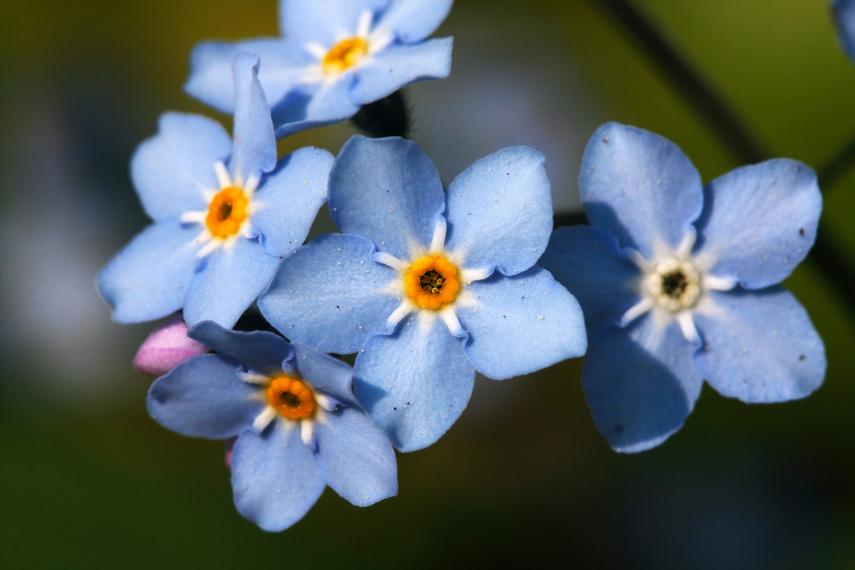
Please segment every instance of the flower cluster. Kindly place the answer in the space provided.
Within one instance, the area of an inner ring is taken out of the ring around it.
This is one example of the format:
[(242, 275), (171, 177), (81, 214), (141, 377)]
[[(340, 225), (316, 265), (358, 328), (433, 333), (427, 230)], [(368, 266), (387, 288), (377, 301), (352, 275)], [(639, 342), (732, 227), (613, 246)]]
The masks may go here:
[[(495, 380), (528, 374), (587, 352), (582, 381), (596, 423), (614, 449), (635, 452), (659, 444), (682, 425), (698, 396), (703, 378), (724, 394), (750, 402), (782, 401), (805, 396), (821, 384), (825, 367), (823, 345), (798, 302), (778, 285), (806, 254), (814, 240), (821, 202), (812, 170), (789, 159), (740, 168), (704, 186), (688, 159), (673, 143), (640, 129), (609, 123), (596, 132), (583, 158), (582, 191), (590, 226), (553, 229), (551, 190), (540, 151), (526, 147), (507, 147), (473, 163), (445, 189), (434, 165), (415, 143), (400, 137), (350, 139), (335, 158), (327, 151), (307, 147), (279, 159), (275, 139), (311, 127), (342, 121), (415, 81), (448, 76), (452, 39), (426, 39), (448, 14), (452, 0), (280, 0), (281, 38), (201, 44), (194, 49), (186, 92), (235, 118), (233, 138), (207, 117), (176, 113), (162, 115), (157, 135), (141, 144), (132, 158), (131, 174), (141, 202), (153, 222), (120, 251), (99, 274), (96, 285), (119, 323), (136, 323), (171, 317), (142, 345), (134, 363), (140, 371), (157, 376), (148, 394), (148, 410), (156, 422), (183, 435), (227, 440), (236, 507), (264, 530), (283, 530), (302, 518), (328, 485), (354, 505), (366, 506), (397, 493), (395, 448), (405, 453), (432, 445), (453, 425), (468, 404), (477, 371)], [(326, 202), (339, 231), (303, 244), (320, 207)], [(280, 333), (230, 331), (244, 315), (259, 314)], [(329, 354), (356, 354), (353, 368)]]

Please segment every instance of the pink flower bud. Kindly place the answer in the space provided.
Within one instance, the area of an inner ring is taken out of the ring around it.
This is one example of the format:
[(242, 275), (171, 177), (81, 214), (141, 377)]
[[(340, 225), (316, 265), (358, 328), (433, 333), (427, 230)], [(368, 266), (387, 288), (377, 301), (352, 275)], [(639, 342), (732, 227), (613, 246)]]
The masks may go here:
[(141, 345), (134, 359), (134, 366), (139, 372), (155, 376), (164, 375), (177, 365), (193, 356), (205, 353), (209, 350), (206, 346), (187, 337), (188, 328), (180, 314), (175, 314), (153, 332), (149, 336)]

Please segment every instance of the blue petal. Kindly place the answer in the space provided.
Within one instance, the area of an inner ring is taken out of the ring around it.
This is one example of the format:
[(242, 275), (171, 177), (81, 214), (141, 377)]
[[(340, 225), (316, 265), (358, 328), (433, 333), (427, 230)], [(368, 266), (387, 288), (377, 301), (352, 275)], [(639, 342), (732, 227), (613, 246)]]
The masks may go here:
[(799, 162), (786, 159), (778, 159), (737, 169), (711, 182), (705, 189), (705, 210), (696, 225), (700, 240), (696, 247), (698, 254), (707, 254), (718, 261), (708, 270), (711, 274), (724, 277), (736, 276), (745, 288), (757, 289), (778, 283), (790, 274), (794, 268), (807, 254), (815, 239), (817, 226), (822, 207), (822, 200), (816, 177), (812, 169)]
[(353, 369), (345, 363), (339, 360), (301, 343), (294, 343), (294, 358), (289, 364), (293, 365), (298, 375), (318, 391), (331, 396), (349, 406), (360, 407), (352, 392)]
[(452, 335), (443, 321), (432, 312), (420, 311), (401, 322), (393, 335), (378, 335), (371, 338), (356, 359), (354, 389), (357, 398), (375, 421), (387, 432), (396, 448), (402, 451), (413, 451), (429, 446), (440, 438), (458, 418), (468, 403), (474, 383), (474, 369), (463, 353), (462, 340)]
[(581, 194), (590, 223), (606, 230), (616, 236), (621, 247), (631, 247), (640, 251), (645, 257), (650, 258), (658, 241), (675, 249), (692, 229), (691, 223), (700, 215), (703, 203), (703, 194), (700, 176), (685, 154), (674, 144), (661, 136), (633, 127), (609, 123), (600, 127), (588, 143), (583, 160), (580, 181)]
[(464, 257), (466, 268), (496, 268), (505, 275), (514, 275), (531, 268), (544, 252), (552, 230), (552, 209), (550, 185), (543, 166), (544, 158), (540, 152), (530, 147), (515, 147), (504, 149), (477, 161), (454, 180), (448, 188), (446, 217), (448, 221), (446, 249)]
[(388, 29), (395, 33), (400, 40), (406, 43), (414, 43), (422, 40), (434, 32), (447, 16), (454, 0), (400, 0), (393, 3), (380, 19), (376, 26), (377, 29)]
[(314, 148), (302, 148), (282, 159), (274, 172), (264, 178), (261, 187), (252, 199), (256, 210), (251, 219), (251, 225), (260, 235), (261, 242), (265, 250), (272, 255), (284, 256), (290, 253), (304, 241), (319, 209), (326, 202), (329, 172), (333, 162), (333, 157), (328, 151)]
[(363, 12), (368, 11), (374, 14), (389, 4), (389, 0), (280, 0), (280, 26), (283, 36), (299, 43), (318, 42), (329, 49), (340, 40), (355, 36), (360, 16)]
[(345, 72), (333, 82), (321, 84), (317, 83), (304, 84), (289, 92), (286, 97), (273, 106), (272, 115), (277, 137), (281, 138), (305, 130), (341, 122), (353, 116), (359, 109), (359, 105), (350, 100), (349, 93), (356, 77), (350, 72)]
[(503, 379), (530, 373), (568, 358), (581, 356), (585, 351), (587, 343), (581, 307), (574, 297), (545, 270), (539, 267), (535, 267), (515, 277), (507, 277), (495, 274), (487, 280), (474, 282), (466, 286), (465, 299), (455, 305), (460, 323), (469, 335), (464, 351), (477, 370), (490, 378)]
[(605, 326), (619, 322), (624, 313), (641, 300), (634, 285), (640, 278), (639, 268), (618, 251), (618, 244), (613, 236), (598, 228), (586, 226), (559, 227), (553, 233), (546, 251), (538, 264), (546, 269), (577, 298), (583, 309), (588, 334), (593, 336), (599, 333)]
[(331, 234), (319, 237), (284, 259), (269, 288), (259, 299), (258, 305), (265, 318), (289, 339), (316, 347), (325, 352), (344, 354), (355, 352), (361, 348), (369, 336), (384, 330), (386, 321), (402, 301), (386, 291), (394, 280), (399, 279), (398, 273), (392, 269), (370, 260), (375, 247), (360, 237)]
[(233, 59), (239, 54), (245, 53), (258, 55), (262, 63), (259, 71), (259, 78), (269, 104), (274, 106), (285, 97), (287, 93), (297, 85), (307, 66), (317, 61), (303, 47), (279, 38), (263, 38), (231, 43), (217, 42), (205, 42), (197, 44), (192, 51), (190, 64), (191, 73), (183, 88), (187, 94), (225, 113), (235, 114), (235, 86), (233, 74)]
[(148, 321), (164, 317), (177, 311), (183, 306), (196, 268), (200, 262), (196, 254), (198, 246), (193, 243), (201, 231), (198, 225), (183, 225), (174, 219), (168, 219), (149, 226), (118, 252), (98, 276), (96, 284), (100, 293), (113, 309), (113, 320), (122, 323), (132, 323)]
[(362, 411), (354, 408), (344, 408), (324, 415), (324, 420), (314, 423), (318, 444), (318, 460), (321, 465), (328, 485), (344, 498), (355, 505), (364, 507), (397, 494), (397, 471), (395, 453), (391, 443), (383, 431)]
[(675, 321), (660, 329), (654, 323), (654, 319), (648, 314), (632, 324), (627, 330), (608, 326), (600, 336), (592, 338), (583, 367), (582, 384), (595, 423), (612, 448), (621, 452), (639, 452), (657, 446), (682, 427), (700, 393), (703, 378), (692, 360), (693, 347), (685, 340)]
[(189, 337), (198, 341), (215, 351), (233, 358), (254, 372), (268, 375), (281, 374), (283, 361), (291, 359), (294, 353), (290, 344), (284, 339), (272, 333), (263, 331), (243, 332), (232, 331), (224, 328), (211, 321), (203, 321), (188, 331)]
[(851, 57), (855, 58), (855, 2), (848, 0), (833, 0), (831, 8), (838, 34), (838, 37), (845, 52)]
[(233, 177), (243, 183), (252, 176), (259, 176), (274, 169), (277, 159), (277, 151), (270, 109), (257, 76), (259, 63), (257, 55), (241, 54), (234, 59), (233, 70), (236, 94), (234, 124), (234, 148), (229, 166)]
[(234, 446), (232, 458), (232, 480), (235, 504), (240, 513), (263, 529), (269, 531), (284, 530), (300, 520), (315, 503), (322, 493), (326, 485), (320, 468), (310, 448), (303, 444), (298, 424), (277, 418), (261, 435), (245, 430), (238, 438)]
[(258, 387), (241, 381), (238, 376), (240, 365), (230, 358), (218, 355), (207, 354), (194, 357), (180, 364), (154, 382), (148, 393), (147, 408), (153, 419), (165, 427), (186, 436), (219, 439), (236, 436), (250, 425), (268, 404)]
[(332, 218), (342, 232), (363, 236), (374, 242), (378, 249), (403, 260), (409, 260), (413, 254), (411, 247), (428, 248), (445, 205), (441, 181), (434, 165), (415, 143), (401, 138), (371, 139), (356, 135), (343, 146), (330, 174), (329, 203)]
[(145, 211), (153, 220), (158, 221), (189, 211), (208, 210), (204, 192), (219, 189), (214, 163), (226, 161), (231, 151), (231, 140), (221, 125), (215, 121), (198, 115), (175, 113), (165, 113), (160, 117), (158, 134), (139, 145), (131, 161), (131, 176)]
[(376, 101), (412, 83), (425, 80), (446, 78), (450, 74), (451, 66), (452, 38), (442, 38), (428, 41), (413, 45), (393, 45), (371, 56), (364, 65), (354, 71), (356, 79), (350, 90), (350, 101), (360, 105)]
[(820, 386), (825, 374), (826, 362), (823, 344), (804, 309), (790, 293), (781, 287), (772, 287), (761, 291), (736, 290), (727, 292), (709, 292), (710, 298), (717, 306), (715, 312), (695, 314), (695, 322), (704, 340), (704, 348), (696, 357), (706, 380), (723, 395), (754, 403), (780, 402), (806, 397)]
[(231, 328), (269, 283), (281, 259), (265, 252), (258, 241), (237, 237), (232, 248), (222, 247), (204, 260), (202, 268), (193, 279), (184, 307), (184, 318), (189, 327), (205, 320), (213, 321), (224, 327)]

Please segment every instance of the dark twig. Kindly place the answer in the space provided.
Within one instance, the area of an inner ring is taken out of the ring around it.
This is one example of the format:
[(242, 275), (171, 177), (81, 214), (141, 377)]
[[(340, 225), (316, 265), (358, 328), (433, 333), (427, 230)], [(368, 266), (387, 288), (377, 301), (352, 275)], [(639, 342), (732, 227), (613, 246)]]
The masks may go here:
[(824, 192), (835, 184), (846, 172), (850, 168), (855, 164), (855, 135), (849, 142), (839, 150), (837, 154), (829, 160), (821, 167), (817, 171), (820, 187)]
[[(770, 156), (755, 139), (743, 128), (733, 112), (718, 97), (711, 87), (678, 53), (645, 17), (627, 0), (592, 0), (628, 32), (656, 64), (675, 89), (682, 94), (687, 104), (703, 119), (739, 163), (754, 163), (766, 160)], [(807, 260), (816, 268), (844, 302), (851, 313), (855, 315), (855, 270), (848, 255), (840, 246), (840, 242), (824, 227), (820, 227), (815, 244)], [(841, 174), (855, 154), (855, 140), (821, 170), (820, 180), (826, 185)]]
[(410, 127), (410, 119), (406, 101), (400, 90), (384, 98), (374, 102), (363, 105), (357, 113), (351, 120), (358, 129), (368, 136), (374, 138), (393, 136), (407, 137)]

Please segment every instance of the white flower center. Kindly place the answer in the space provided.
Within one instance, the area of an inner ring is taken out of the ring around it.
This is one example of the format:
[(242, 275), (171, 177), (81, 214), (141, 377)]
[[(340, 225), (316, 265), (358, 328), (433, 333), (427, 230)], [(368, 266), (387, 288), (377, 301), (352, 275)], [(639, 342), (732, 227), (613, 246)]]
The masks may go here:
[(646, 292), (657, 305), (675, 313), (692, 307), (697, 303), (702, 292), (700, 273), (691, 262), (673, 257), (668, 257), (655, 264), (644, 280), (644, 285)]

